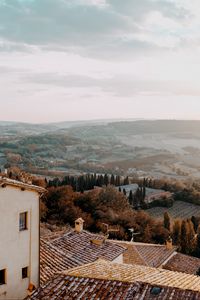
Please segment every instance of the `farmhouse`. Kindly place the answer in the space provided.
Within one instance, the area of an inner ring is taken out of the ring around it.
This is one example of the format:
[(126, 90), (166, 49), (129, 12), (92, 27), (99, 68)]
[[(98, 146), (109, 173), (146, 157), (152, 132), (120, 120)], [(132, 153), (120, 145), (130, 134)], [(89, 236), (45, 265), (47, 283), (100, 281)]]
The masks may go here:
[(29, 290), (31, 291), (39, 286), (39, 274), (40, 270), (39, 263), (39, 202), (40, 194), (45, 191), (44, 189), (36, 186), (2, 177), (0, 177), (0, 218), (1, 222), (0, 241), (1, 245), (0, 250), (0, 299), (4, 300), (9, 299), (23, 299)]
[[(146, 188), (145, 189), (145, 198), (144, 200), (147, 204), (152, 202), (156, 200), (160, 200), (165, 199), (163, 200), (171, 199), (173, 195), (171, 192), (165, 191), (160, 189)], [(137, 189), (139, 188), (138, 184), (131, 184), (127, 185), (124, 185), (120, 186), (122, 192), (125, 189), (127, 197), (129, 194), (131, 190), (133, 194), (136, 193)], [(118, 187), (117, 188), (118, 190)]]

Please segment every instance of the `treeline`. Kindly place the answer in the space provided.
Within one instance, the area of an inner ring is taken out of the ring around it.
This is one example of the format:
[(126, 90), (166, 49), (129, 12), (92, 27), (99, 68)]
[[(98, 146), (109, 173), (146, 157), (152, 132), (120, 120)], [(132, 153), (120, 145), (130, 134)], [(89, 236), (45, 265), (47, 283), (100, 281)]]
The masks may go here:
[[(182, 201), (192, 203), (198, 205), (200, 205), (200, 181), (196, 180), (192, 181), (193, 180), (182, 181), (175, 179), (166, 178), (156, 179), (149, 178), (139, 179), (135, 178), (134, 181), (136, 183), (140, 186), (143, 186), (148, 188), (161, 189), (173, 193), (173, 197), (175, 201)], [(169, 207), (167, 206), (173, 205), (173, 202), (169, 202), (168, 204), (167, 201), (165, 206)], [(154, 204), (157, 206), (162, 206), (162, 203), (157, 203), (159, 205), (156, 205), (156, 202)]]
[(177, 246), (177, 250), (181, 252), (182, 253), (198, 257), (200, 257), (200, 217), (197, 217), (193, 216), (189, 219), (184, 220), (178, 219), (174, 220), (172, 225), (171, 220), (167, 212), (165, 212), (163, 225), (169, 232), (172, 238), (173, 242), (173, 244)]
[(70, 185), (73, 189), (73, 190), (78, 192), (82, 192), (94, 189), (95, 186), (100, 187), (110, 185), (118, 186), (122, 185), (126, 185), (129, 184), (129, 178), (127, 177), (122, 177), (118, 175), (116, 175), (110, 174), (112, 175), (104, 174), (98, 175), (94, 173), (95, 174), (87, 174), (79, 176), (65, 176), (63, 179), (55, 178), (53, 180), (49, 180), (48, 185), (48, 187), (57, 187), (61, 186)]
[[(131, 189), (128, 196), (129, 203), (132, 208), (137, 210), (140, 209), (145, 209), (147, 208), (147, 204), (145, 202), (146, 192), (146, 188), (144, 187), (138, 187), (134, 193)], [(127, 194), (125, 190), (126, 189), (123, 189), (123, 193), (126, 195)], [(119, 188), (120, 193), (121, 192), (121, 188)]]
[(94, 232), (105, 232), (105, 227), (103, 224), (108, 224), (109, 228), (115, 228), (114, 232), (110, 231), (110, 237), (116, 239), (131, 240), (131, 233), (129, 229), (133, 228), (136, 233), (138, 233), (137, 237), (137, 241), (157, 243), (164, 243), (169, 235), (169, 231), (164, 227), (163, 222), (152, 218), (142, 210), (135, 211), (131, 207), (127, 198), (121, 191), (121, 193), (114, 187), (110, 185), (101, 189), (95, 189), (84, 193), (74, 192), (71, 186), (65, 186), (53, 187), (48, 187), (48, 192), (41, 203), (41, 211), (42, 221), (57, 224), (69, 224), (74, 227), (74, 220), (79, 217), (82, 217), (85, 221), (85, 229)]

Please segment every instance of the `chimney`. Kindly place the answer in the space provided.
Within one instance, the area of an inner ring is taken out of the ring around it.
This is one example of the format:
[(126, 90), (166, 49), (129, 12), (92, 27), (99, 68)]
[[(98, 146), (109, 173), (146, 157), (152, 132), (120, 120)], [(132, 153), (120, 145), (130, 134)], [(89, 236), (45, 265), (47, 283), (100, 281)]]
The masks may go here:
[(172, 250), (173, 248), (172, 238), (169, 236), (169, 237), (166, 241), (166, 249), (168, 250)]
[(90, 240), (90, 243), (96, 245), (100, 246), (104, 244), (108, 238), (109, 236), (110, 235), (105, 235), (107, 236), (104, 236), (101, 238), (96, 237), (96, 238)]
[(79, 219), (75, 220), (75, 230), (77, 233), (81, 233), (83, 231), (83, 227), (84, 221), (82, 218), (77, 218)]

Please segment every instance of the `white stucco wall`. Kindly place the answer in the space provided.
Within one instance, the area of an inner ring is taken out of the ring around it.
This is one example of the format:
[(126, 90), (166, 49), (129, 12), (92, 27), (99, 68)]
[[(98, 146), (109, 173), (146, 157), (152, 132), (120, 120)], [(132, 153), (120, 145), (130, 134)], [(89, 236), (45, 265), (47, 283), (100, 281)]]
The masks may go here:
[[(0, 269), (6, 269), (7, 276), (6, 277), (6, 284), (0, 286), (0, 299), (4, 300), (17, 299), (22, 299), (27, 296), (27, 290), (29, 283), (33, 283), (37, 288), (39, 284), (39, 196), (37, 192), (27, 190), (23, 191), (19, 188), (8, 186), (4, 188), (0, 187)], [(19, 231), (19, 214), (22, 212), (28, 212), (28, 229), (23, 231)], [(22, 268), (28, 266), (29, 270), (29, 277), (25, 279), (22, 279)]]
[(117, 257), (117, 258), (112, 261), (112, 262), (117, 263), (123, 264), (123, 254), (122, 254)]

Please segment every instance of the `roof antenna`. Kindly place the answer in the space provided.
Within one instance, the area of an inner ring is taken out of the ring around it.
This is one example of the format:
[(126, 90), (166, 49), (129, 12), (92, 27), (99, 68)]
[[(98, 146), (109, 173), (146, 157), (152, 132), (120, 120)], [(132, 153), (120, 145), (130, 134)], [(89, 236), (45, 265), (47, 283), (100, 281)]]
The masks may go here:
[(119, 232), (119, 228), (117, 229), (113, 228), (109, 228), (109, 224), (103, 223), (101, 224), (104, 225), (106, 228), (106, 234), (105, 232), (106, 236), (110, 237), (109, 236), (109, 232)]
[(136, 233), (135, 231), (134, 233), (134, 228), (130, 228), (128, 229), (131, 233), (132, 238), (131, 236), (131, 242), (134, 242), (134, 237), (141, 234), (139, 233), (141, 232)]

